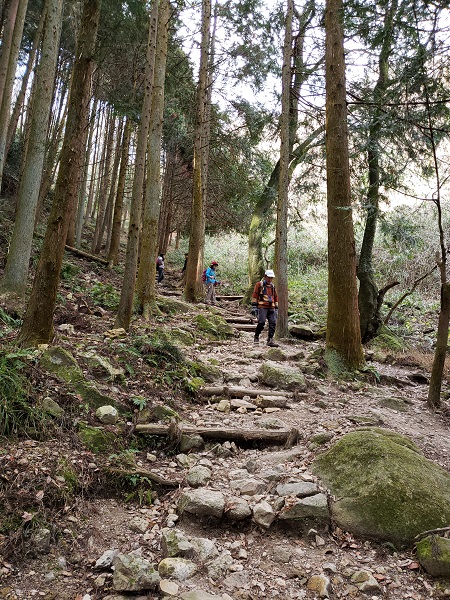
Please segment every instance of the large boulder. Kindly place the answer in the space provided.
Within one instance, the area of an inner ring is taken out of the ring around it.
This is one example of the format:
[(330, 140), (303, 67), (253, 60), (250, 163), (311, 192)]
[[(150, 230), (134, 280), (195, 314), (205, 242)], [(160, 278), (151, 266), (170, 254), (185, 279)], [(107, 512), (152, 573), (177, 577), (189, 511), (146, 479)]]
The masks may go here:
[(419, 541), (416, 545), (416, 549), (417, 557), (422, 567), (426, 570), (428, 574), (435, 577), (450, 578), (450, 539), (442, 537), (432, 534)]
[(441, 468), (425, 458), (417, 447), (407, 438), (384, 429), (361, 429), (344, 436), (325, 453), (317, 457), (313, 465), (313, 470), (336, 498), (331, 504), (332, 516), (339, 527), (360, 535), (390, 541), (397, 544), (410, 544), (416, 535), (424, 531), (446, 526), (450, 521), (450, 475)]

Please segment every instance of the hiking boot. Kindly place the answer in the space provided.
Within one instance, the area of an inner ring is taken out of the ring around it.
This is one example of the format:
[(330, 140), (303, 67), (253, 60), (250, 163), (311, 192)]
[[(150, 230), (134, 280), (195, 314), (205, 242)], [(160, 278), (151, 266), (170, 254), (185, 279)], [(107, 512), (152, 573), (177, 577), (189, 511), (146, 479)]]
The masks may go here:
[(270, 338), (269, 340), (268, 338), (267, 344), (268, 346), (273, 347), (279, 347), (279, 345), (272, 339), (274, 338)]
[(256, 336), (255, 334), (254, 339), (254, 344), (257, 345), (261, 342), (260, 341), (259, 336)]

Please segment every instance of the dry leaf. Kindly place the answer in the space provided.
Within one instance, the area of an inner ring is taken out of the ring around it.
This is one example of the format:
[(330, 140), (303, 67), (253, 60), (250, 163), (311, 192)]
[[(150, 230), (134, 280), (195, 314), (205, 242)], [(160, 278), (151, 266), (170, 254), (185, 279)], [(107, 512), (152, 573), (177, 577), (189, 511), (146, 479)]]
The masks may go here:
[(22, 519), (26, 522), (31, 521), (33, 518), (33, 514), (30, 513), (25, 511), (22, 515)]
[(36, 493), (36, 498), (39, 502), (40, 501), (42, 500), (44, 495), (44, 491), (42, 490), (40, 490), (40, 491)]

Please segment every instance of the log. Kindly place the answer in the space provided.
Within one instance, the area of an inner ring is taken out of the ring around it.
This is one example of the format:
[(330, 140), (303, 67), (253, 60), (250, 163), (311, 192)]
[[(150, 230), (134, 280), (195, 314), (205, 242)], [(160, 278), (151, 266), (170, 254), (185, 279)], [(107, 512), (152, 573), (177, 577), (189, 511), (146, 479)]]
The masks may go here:
[[(280, 430), (276, 431), (260, 429), (217, 428), (199, 427), (188, 425), (178, 425), (178, 434), (196, 434), (202, 437), (210, 439), (220, 439), (240, 441), (261, 441), (269, 443), (275, 443), (286, 444), (288, 441), (292, 446), (298, 438), (299, 434), (298, 430), (294, 428), (287, 430)], [(149, 424), (137, 424), (135, 431), (137, 433), (143, 433), (153, 435), (164, 435), (173, 436), (173, 426), (169, 425)]]
[(108, 261), (105, 259), (96, 255), (93, 255), (83, 251), (77, 248), (66, 245), (65, 248), (68, 251), (74, 254), (100, 263), (106, 265), (108, 265)]
[(257, 324), (233, 324), (233, 328), (240, 331), (252, 332), (254, 333), (256, 325)]
[(243, 295), (229, 296), (220, 296), (216, 295), (216, 299), (219, 300), (226, 300), (231, 301), (243, 299), (244, 297)]
[(244, 317), (238, 316), (240, 317), (226, 317), (225, 320), (227, 323), (234, 324), (250, 324), (254, 323), (254, 320), (250, 317)]
[(252, 397), (261, 396), (271, 396), (292, 397), (292, 393), (284, 391), (269, 390), (248, 388), (220, 386), (216, 387), (204, 387), (199, 390), (200, 394), (207, 396), (216, 396), (241, 397), (248, 396)]

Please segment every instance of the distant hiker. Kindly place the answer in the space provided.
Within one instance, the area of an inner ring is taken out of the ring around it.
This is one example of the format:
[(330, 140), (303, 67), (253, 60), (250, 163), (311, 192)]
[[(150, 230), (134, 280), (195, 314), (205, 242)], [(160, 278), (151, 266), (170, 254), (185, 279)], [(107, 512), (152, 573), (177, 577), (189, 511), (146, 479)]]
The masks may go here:
[(158, 276), (157, 282), (158, 284), (162, 282), (164, 278), (164, 254), (160, 253), (156, 261), (156, 264)]
[(216, 269), (218, 265), (217, 261), (212, 261), (209, 267), (205, 270), (203, 274), (202, 279), (205, 283), (206, 291), (205, 303), (211, 305), (215, 305), (216, 303), (215, 287), (221, 283), (216, 278)]
[(254, 337), (254, 343), (259, 345), (259, 338), (261, 333), (264, 328), (266, 319), (268, 322), (268, 336), (267, 345), (273, 347), (279, 346), (273, 340), (276, 327), (276, 323), (278, 311), (278, 298), (276, 289), (273, 283), (275, 275), (274, 271), (270, 269), (265, 271), (265, 275), (261, 281), (257, 282), (254, 288), (251, 301), (252, 305), (251, 314), (258, 319)]

